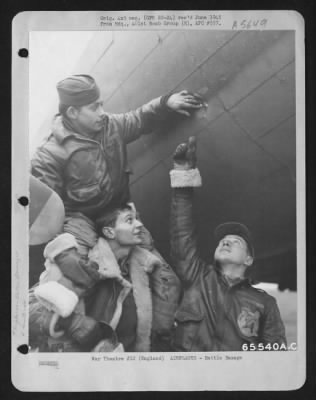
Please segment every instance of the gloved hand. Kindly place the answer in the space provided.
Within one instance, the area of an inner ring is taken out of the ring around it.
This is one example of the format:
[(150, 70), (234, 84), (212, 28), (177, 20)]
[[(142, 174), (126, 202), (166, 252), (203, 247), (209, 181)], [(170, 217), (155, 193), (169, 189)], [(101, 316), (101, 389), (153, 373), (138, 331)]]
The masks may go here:
[(178, 145), (175, 151), (173, 156), (174, 162), (174, 169), (183, 170), (194, 169), (196, 166), (196, 160), (197, 162), (196, 153), (196, 138), (192, 136), (190, 136), (187, 143), (182, 143)]
[(55, 257), (55, 261), (57, 265), (60, 269), (64, 277), (68, 279), (72, 282), (72, 285), (62, 282), (60, 278), (58, 281), (63, 284), (70, 289), (76, 292), (79, 297), (87, 290), (94, 286), (101, 278), (101, 277), (98, 271), (98, 264), (88, 259), (87, 260), (80, 256), (77, 249), (69, 249), (62, 252)]
[(51, 281), (38, 285), (34, 290), (34, 295), (40, 305), (41, 305), (47, 310), (53, 313), (50, 319), (46, 324), (47, 328), (45, 328), (48, 333), (50, 337), (56, 338), (60, 337), (65, 333), (62, 331), (56, 331), (56, 325), (60, 317), (67, 317), (72, 314), (74, 310), (78, 303), (79, 299), (75, 292), (69, 289), (62, 284), (55, 281)]
[(62, 284), (54, 281), (50, 281), (39, 285), (34, 289), (34, 294), (38, 301), (49, 310), (54, 312), (63, 317), (68, 317), (74, 310), (79, 300), (78, 296), (74, 291), (70, 290)]
[(45, 264), (45, 271), (41, 276), (42, 282), (54, 280), (59, 281), (62, 276), (66, 277), (73, 282), (74, 286), (68, 288), (76, 291), (76, 285), (78, 288), (79, 296), (83, 289), (89, 289), (100, 279), (100, 275), (98, 272), (98, 265), (95, 263), (82, 257), (78, 251), (78, 244), (74, 236), (69, 233), (63, 233), (47, 244), (44, 250)]
[(174, 169), (170, 171), (171, 187), (173, 188), (198, 187), (202, 185), (201, 177), (199, 171), (196, 167), (196, 137), (190, 137), (187, 143), (183, 143), (177, 146), (173, 156), (174, 162)]

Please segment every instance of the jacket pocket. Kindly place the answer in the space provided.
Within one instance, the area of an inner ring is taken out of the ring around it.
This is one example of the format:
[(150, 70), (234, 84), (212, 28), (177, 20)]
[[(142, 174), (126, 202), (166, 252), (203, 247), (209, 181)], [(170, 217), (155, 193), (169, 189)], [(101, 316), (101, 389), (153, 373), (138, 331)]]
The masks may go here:
[(190, 351), (195, 343), (203, 321), (205, 316), (201, 313), (197, 313), (190, 310), (179, 310), (175, 315), (175, 334), (174, 341), (175, 349), (179, 351)]

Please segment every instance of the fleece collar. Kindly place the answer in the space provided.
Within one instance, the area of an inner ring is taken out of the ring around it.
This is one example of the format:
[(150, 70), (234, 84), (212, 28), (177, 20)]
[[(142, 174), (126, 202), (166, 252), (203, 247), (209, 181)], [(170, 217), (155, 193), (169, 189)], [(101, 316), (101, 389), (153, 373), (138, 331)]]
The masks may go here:
[[(152, 324), (152, 299), (149, 281), (148, 273), (152, 272), (153, 268), (161, 262), (158, 257), (147, 250), (143, 248), (136, 246), (130, 254), (128, 261), (134, 299), (135, 300), (137, 317), (137, 329), (135, 349), (136, 352), (143, 352), (150, 351), (151, 344), (150, 340)], [(99, 238), (97, 243), (90, 253), (89, 258), (97, 262), (100, 268), (104, 268), (116, 271), (119, 267), (115, 257), (107, 241), (103, 238)], [(118, 297), (116, 308), (110, 322), (111, 328), (116, 329), (121, 316), (123, 303), (130, 290), (130, 288), (124, 283), (125, 279), (117, 279), (123, 287)]]

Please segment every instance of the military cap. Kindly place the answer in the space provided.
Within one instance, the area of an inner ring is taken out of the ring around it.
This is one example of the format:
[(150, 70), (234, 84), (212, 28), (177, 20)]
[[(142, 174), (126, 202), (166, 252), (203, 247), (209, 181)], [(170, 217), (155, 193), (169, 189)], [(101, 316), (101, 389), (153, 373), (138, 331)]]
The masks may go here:
[(227, 235), (236, 235), (242, 237), (246, 242), (248, 246), (249, 251), (252, 257), (254, 257), (254, 253), (253, 238), (251, 233), (249, 229), (245, 225), (238, 222), (227, 222), (217, 226), (214, 232), (215, 239), (219, 242), (222, 239)]
[(100, 91), (95, 81), (91, 76), (87, 75), (73, 75), (57, 83), (57, 89), (61, 105), (62, 104), (72, 106), (81, 106), (86, 105), (92, 103), (98, 99), (100, 95)]

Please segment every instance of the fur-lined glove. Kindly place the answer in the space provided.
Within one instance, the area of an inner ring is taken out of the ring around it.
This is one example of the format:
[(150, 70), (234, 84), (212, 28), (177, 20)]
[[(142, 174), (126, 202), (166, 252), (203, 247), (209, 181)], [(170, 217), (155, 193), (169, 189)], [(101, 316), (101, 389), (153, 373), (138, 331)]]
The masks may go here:
[(173, 188), (190, 187), (198, 187), (202, 184), (200, 175), (199, 171), (196, 167), (196, 137), (190, 137), (187, 143), (182, 143), (178, 145), (175, 151), (173, 156), (174, 162), (174, 169), (170, 171), (171, 185)]

